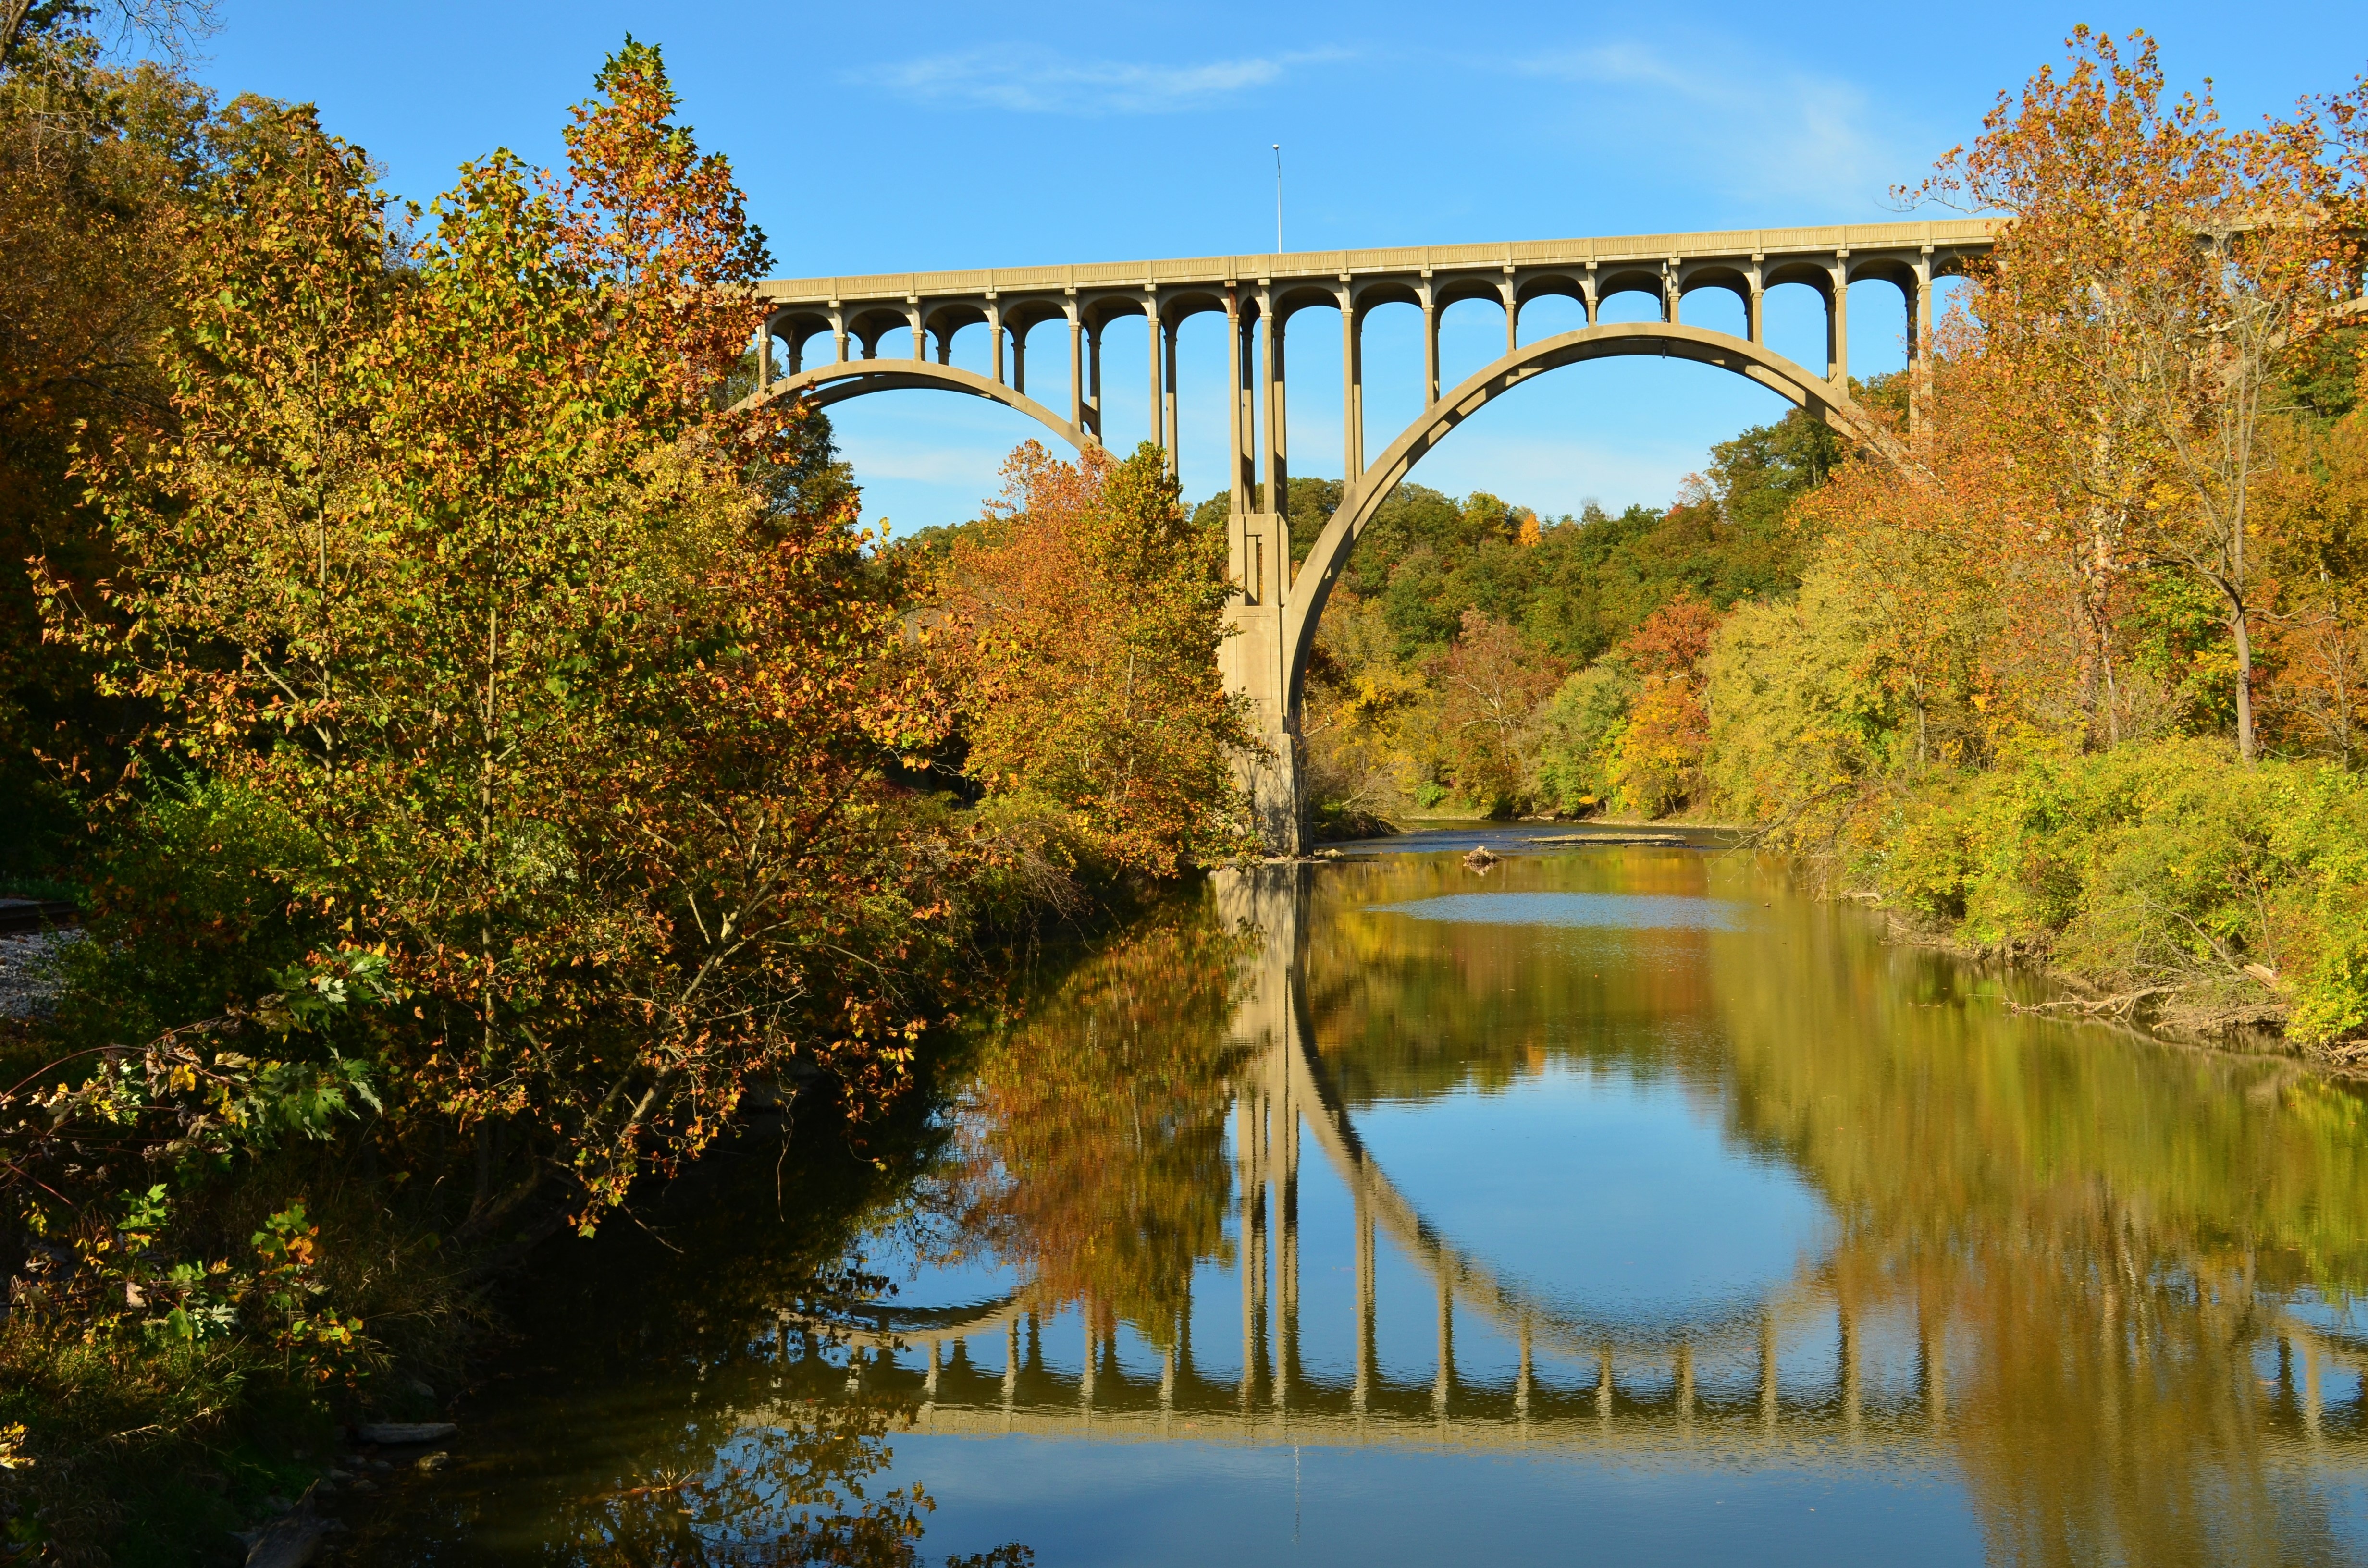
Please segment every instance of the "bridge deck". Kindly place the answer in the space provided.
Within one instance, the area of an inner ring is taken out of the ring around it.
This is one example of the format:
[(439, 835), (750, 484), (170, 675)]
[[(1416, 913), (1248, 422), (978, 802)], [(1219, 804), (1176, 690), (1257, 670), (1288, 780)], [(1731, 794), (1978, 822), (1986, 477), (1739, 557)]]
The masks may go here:
[(1095, 289), (1190, 286), (1220, 287), (1243, 281), (1338, 280), (1367, 276), (1485, 269), (1522, 270), (1646, 266), (1714, 258), (1853, 255), (1873, 251), (1919, 253), (1923, 248), (1986, 249), (2000, 223), (1991, 218), (1527, 241), (1489, 244), (1243, 255), (768, 280), (759, 287), (764, 298), (780, 305), (839, 303)]

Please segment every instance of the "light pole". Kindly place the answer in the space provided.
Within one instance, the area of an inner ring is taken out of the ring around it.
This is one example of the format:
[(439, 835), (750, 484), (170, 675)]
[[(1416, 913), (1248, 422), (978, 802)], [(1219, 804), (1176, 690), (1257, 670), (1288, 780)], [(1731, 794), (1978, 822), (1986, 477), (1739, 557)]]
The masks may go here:
[(1279, 256), (1283, 251), (1282, 227), (1282, 168), (1280, 143), (1272, 144), (1275, 158), (1276, 173), (1276, 251)]

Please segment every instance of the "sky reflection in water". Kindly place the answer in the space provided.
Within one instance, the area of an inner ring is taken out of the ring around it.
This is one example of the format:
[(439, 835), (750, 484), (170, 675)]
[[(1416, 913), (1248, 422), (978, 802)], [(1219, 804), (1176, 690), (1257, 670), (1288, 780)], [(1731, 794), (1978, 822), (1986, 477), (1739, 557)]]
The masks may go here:
[(1441, 895), (1412, 902), (1370, 906), (1368, 913), (1402, 915), (1423, 920), (1458, 924), (1645, 930), (1690, 929), (1732, 931), (1743, 928), (1743, 911), (1739, 905), (1703, 899), (1654, 895), (1555, 892), (1496, 892)]

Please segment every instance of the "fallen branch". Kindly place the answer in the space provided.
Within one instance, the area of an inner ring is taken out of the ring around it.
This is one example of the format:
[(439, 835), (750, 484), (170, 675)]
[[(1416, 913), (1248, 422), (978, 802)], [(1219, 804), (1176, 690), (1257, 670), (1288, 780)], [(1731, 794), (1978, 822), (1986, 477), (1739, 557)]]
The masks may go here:
[(2167, 984), (2143, 988), (2091, 1000), (2074, 998), (2027, 1004), (2008, 1000), (2009, 1010), (2018, 1014), (2043, 1014), (2059, 1012), (2076, 1012), (2085, 1017), (2106, 1015), (2117, 1017), (2126, 1017), (2138, 1002), (2153, 996), (2172, 994), (2188, 988), (2183, 984)]

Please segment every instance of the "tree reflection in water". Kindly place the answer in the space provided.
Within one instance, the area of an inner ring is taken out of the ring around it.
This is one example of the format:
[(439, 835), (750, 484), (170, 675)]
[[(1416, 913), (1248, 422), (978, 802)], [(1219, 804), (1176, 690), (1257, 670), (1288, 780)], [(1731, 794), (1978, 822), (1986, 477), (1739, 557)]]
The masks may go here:
[[(1416, 1106), (1452, 1092), (1499, 1093), (1558, 1064), (1679, 1087), (1736, 1146), (1784, 1164), (1821, 1195), (1838, 1221), (1834, 1242), (1797, 1278), (1863, 1335), (1884, 1331), (1915, 1346), (1919, 1408), (1897, 1434), (1963, 1479), (1996, 1561), (2033, 1563), (2348, 1561), (2320, 1479), (2362, 1465), (2360, 1401), (2323, 1411), (2310, 1368), (2264, 1381), (2260, 1362), (2363, 1349), (2316, 1335), (2294, 1309), (2350, 1299), (2368, 1278), (2368, 1124), (2359, 1094), (2279, 1061), (2202, 1053), (2009, 1011), (2000, 993), (2032, 983), (1880, 942), (1858, 915), (1787, 897), (1773, 869), (1698, 853), (1634, 850), (1510, 861), (1490, 890), (1725, 897), (1754, 909), (1750, 928), (1572, 932), (1411, 921), (1376, 908), (1470, 888), (1452, 857), (1406, 857), (1316, 871), (1297, 895), (1287, 945), (1317, 1071), (1353, 1117), (1380, 1099)], [(984, 1058), (963, 1108), (950, 1208), (959, 1242), (1019, 1265), (1032, 1309), (1089, 1302), (1099, 1341), (1122, 1320), (1158, 1348), (1173, 1335), (1196, 1263), (1235, 1264), (1224, 1221), (1236, 1198), (1224, 1127), (1233, 1089), (1254, 1070), (1228, 1018), (1252, 968), (1207, 900), (1094, 957)]]
[(393, 1565), (449, 1562), (719, 1568), (829, 1564), (858, 1568), (1020, 1568), (1033, 1558), (1022, 1544), (944, 1558), (922, 1549), (933, 1501), (919, 1484), (888, 1485), (894, 1434), (909, 1425), (915, 1403), (899, 1391), (865, 1386), (844, 1343), (790, 1331), (778, 1314), (788, 1305), (822, 1316), (878, 1297), (888, 1283), (862, 1267), (864, 1237), (905, 1211), (912, 1186), (944, 1136), (916, 1114), (851, 1153), (828, 1137), (791, 1142), (788, 1127), (759, 1127), (604, 1231), (593, 1244), (554, 1256), (511, 1307), (524, 1341), (487, 1388), (463, 1404), (452, 1463), (431, 1478), (397, 1476), (389, 1504), (362, 1517), (340, 1561)]
[(959, 1105), (956, 1166), (945, 1187), (952, 1243), (938, 1256), (951, 1261), (978, 1250), (1022, 1264), (1026, 1306), (1041, 1313), (1083, 1302), (1105, 1336), (1120, 1320), (1137, 1325), (1155, 1347), (1168, 1348), (1199, 1261), (1235, 1262), (1224, 1224), (1233, 1194), (1224, 1131), (1234, 1074), (1247, 1052), (1230, 1034), (1243, 983), (1239, 966), (1258, 943), (1224, 925), (1207, 896), (1184, 897), (1146, 926), (1085, 960), (1037, 1001), (1016, 1026), (984, 1048)]

